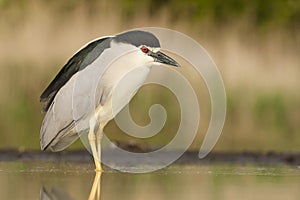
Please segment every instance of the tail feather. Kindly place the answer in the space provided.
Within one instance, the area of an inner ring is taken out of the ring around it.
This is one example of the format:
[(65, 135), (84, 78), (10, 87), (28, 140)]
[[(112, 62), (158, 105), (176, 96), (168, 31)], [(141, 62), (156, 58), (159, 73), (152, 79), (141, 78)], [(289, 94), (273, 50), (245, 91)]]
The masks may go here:
[(59, 151), (63, 150), (72, 144), (79, 137), (76, 130), (74, 120), (73, 120), (63, 127), (62, 129), (58, 130), (59, 125), (57, 121), (56, 123), (55, 116), (55, 115), (52, 111), (51, 113), (53, 104), (51, 104), (49, 110), (46, 114), (45, 118), (44, 118), (40, 133), (40, 145), (42, 150), (46, 150), (49, 146), (52, 151)]

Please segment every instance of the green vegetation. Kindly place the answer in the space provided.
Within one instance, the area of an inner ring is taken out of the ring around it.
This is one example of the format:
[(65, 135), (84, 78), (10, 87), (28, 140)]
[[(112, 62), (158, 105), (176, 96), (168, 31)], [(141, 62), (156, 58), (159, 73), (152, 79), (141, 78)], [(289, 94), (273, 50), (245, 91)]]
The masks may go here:
[[(127, 19), (134, 17), (142, 13), (148, 15), (155, 15), (166, 8), (169, 12), (170, 18), (174, 21), (183, 18), (192, 19), (194, 22), (208, 18), (219, 25), (230, 23), (236, 19), (245, 17), (250, 18), (255, 25), (259, 27), (281, 25), (292, 28), (299, 28), (300, 18), (300, 2), (297, 0), (264, 0), (266, 1), (256, 0), (249, 1), (245, 0), (225, 0), (227, 1), (213, 0), (209, 1), (205, 0), (148, 0), (144, 1), (132, 0), (121, 0), (113, 1), (116, 3), (110, 3), (107, 1), (100, 2), (95, 0), (68, 0), (64, 1), (40, 1), (44, 4), (48, 4), (52, 9), (60, 13), (67, 13), (81, 6), (87, 7), (91, 15), (97, 15), (98, 9), (106, 3), (112, 5), (117, 6)], [(14, 0), (0, 0), (0, 8), (2, 11), (13, 7), (25, 14), (28, 9), (36, 1)]]
[[(183, 17), (197, 21), (209, 18), (219, 25), (230, 23), (238, 18), (249, 17), (253, 21), (256, 26), (260, 27), (272, 25), (282, 25), (292, 27), (299, 26), (300, 18), (300, 3), (296, 0), (265, 0), (267, 1), (255, 0), (250, 1), (244, 0), (225, 0), (227, 1), (213, 0), (210, 1), (204, 0), (148, 0), (147, 4), (149, 14), (156, 13), (162, 8), (167, 8), (171, 11), (170, 14), (172, 20), (177, 20)], [(123, 8), (128, 15), (132, 16), (135, 11), (139, 9), (142, 3), (135, 0), (122, 1)]]

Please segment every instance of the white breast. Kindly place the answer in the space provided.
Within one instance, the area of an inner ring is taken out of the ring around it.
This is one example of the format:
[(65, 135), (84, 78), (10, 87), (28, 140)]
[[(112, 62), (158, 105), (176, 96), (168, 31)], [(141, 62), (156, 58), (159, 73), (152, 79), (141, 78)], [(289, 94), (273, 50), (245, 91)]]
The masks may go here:
[[(99, 84), (101, 96), (100, 99), (101, 108), (100, 109), (100, 122), (106, 123), (117, 115), (123, 107), (125, 107), (145, 81), (150, 71), (151, 66), (153, 62), (153, 59), (135, 48), (134, 50), (127, 53), (114, 61), (107, 69), (102, 76)], [(119, 45), (111, 48), (116, 48), (120, 49), (121, 47)]]

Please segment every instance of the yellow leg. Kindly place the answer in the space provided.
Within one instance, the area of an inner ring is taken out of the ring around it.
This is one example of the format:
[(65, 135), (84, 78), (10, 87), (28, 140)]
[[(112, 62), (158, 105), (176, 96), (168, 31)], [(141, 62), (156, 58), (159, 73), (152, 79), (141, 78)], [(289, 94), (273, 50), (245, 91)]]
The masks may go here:
[(101, 162), (102, 162), (101, 157), (101, 143), (103, 131), (103, 129), (100, 123), (99, 128), (97, 132), (96, 137), (97, 153), (98, 157), (100, 161)]
[(101, 165), (101, 161), (98, 156), (98, 153), (96, 147), (96, 138), (94, 130), (95, 128), (96, 120), (93, 116), (90, 120), (90, 128), (88, 136), (89, 141), (92, 153), (96, 168), (96, 171), (102, 171)]

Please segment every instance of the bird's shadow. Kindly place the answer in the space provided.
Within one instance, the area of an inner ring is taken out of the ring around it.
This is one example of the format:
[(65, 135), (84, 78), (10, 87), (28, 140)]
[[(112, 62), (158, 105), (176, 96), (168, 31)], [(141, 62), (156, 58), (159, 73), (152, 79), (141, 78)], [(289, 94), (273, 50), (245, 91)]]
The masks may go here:
[[(62, 189), (54, 187), (47, 189), (43, 186), (42, 187), (40, 190), (40, 194), (39, 199), (42, 200), (73, 200), (76, 199), (72, 197), (72, 196)], [(100, 172), (96, 172), (93, 183), (92, 187), (89, 194), (88, 200), (100, 200), (101, 194), (101, 177), (102, 173)]]

